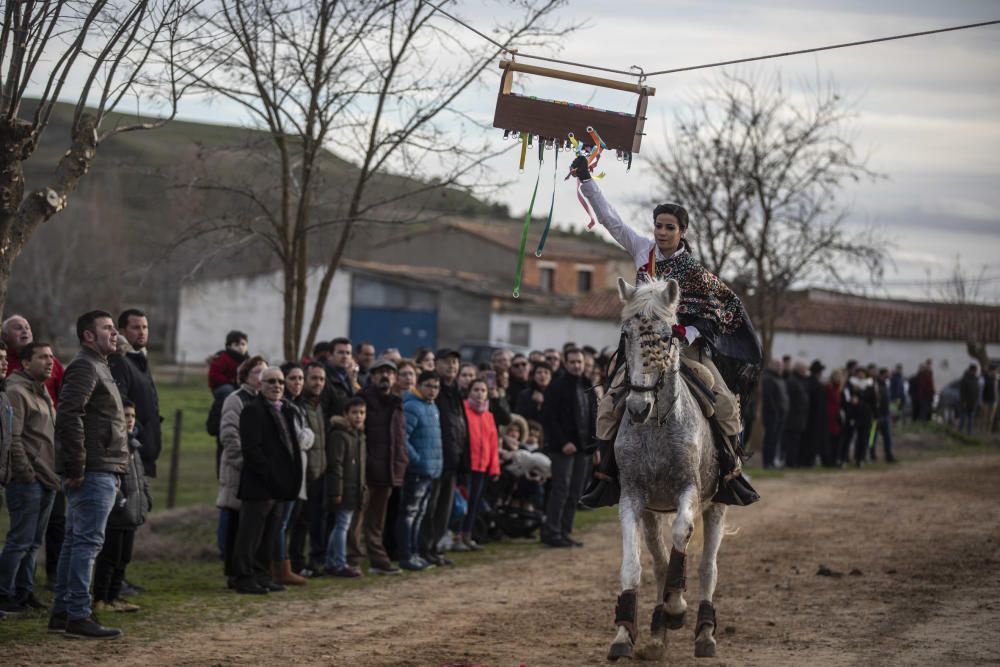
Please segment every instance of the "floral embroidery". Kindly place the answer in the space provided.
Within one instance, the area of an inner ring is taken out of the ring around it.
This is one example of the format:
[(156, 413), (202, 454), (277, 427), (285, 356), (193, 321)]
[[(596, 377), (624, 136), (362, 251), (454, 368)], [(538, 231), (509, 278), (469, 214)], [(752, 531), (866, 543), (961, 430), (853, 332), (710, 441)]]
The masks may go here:
[[(705, 269), (688, 251), (655, 263), (654, 273), (656, 278), (670, 277), (678, 281), (681, 291), (681, 301), (678, 307), (678, 313), (709, 320), (719, 325), (721, 334), (732, 334), (737, 330), (742, 322), (742, 301), (719, 278)], [(648, 281), (650, 278), (644, 266), (637, 273), (637, 283)]]

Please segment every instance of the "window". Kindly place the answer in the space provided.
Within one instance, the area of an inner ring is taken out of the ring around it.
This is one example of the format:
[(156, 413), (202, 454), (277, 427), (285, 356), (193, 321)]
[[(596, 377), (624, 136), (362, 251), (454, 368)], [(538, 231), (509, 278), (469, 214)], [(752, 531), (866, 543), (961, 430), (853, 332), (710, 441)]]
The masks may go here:
[(526, 347), (530, 347), (530, 322), (520, 321), (511, 321), (509, 324), (509, 329), (508, 342), (512, 345)]
[(539, 274), (539, 288), (545, 292), (551, 292), (554, 290), (555, 276), (555, 269), (551, 267), (541, 267)]
[(577, 293), (589, 293), (592, 288), (592, 278), (593, 272), (588, 269), (580, 269), (577, 273)]

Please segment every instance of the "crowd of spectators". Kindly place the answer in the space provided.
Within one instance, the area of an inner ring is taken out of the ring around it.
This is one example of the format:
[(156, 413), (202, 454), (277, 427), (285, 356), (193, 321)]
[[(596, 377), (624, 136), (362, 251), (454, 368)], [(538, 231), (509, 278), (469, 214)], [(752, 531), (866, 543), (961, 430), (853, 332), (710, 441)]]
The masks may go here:
[(403, 358), (395, 347), (378, 352), (371, 344), (338, 338), (316, 344), (307, 358), (274, 366), (249, 352), (247, 335), (236, 330), (227, 334), (225, 347), (212, 357), (208, 374), (213, 403), (207, 427), (219, 444), (219, 545), (228, 586), (240, 594), (266, 594), (322, 576), (356, 578), (367, 574), (388, 575), (452, 565), (448, 552), (477, 552), (496, 530), (490, 514), (500, 504), (509, 504), (528, 523), (533, 518), (543, 544), (557, 549), (583, 546), (572, 534), (579, 497), (590, 473), (593, 448), (593, 412), (571, 409), (578, 403), (592, 408), (603, 365), (595, 349), (569, 345), (525, 355), (499, 349), (487, 363), (463, 363), (458, 351), (419, 349), (412, 358)]
[[(573, 344), (522, 354), (499, 348), (484, 363), (463, 362), (456, 349), (418, 349), (412, 358), (340, 337), (316, 344), (307, 358), (276, 362), (251, 353), (247, 334), (233, 330), (209, 363), (206, 430), (216, 439), (218, 546), (226, 584), (238, 594), (265, 595), (321, 577), (385, 576), (454, 565), (449, 553), (482, 551), (482, 543), (503, 534), (538, 538), (547, 548), (582, 548), (573, 531), (579, 499), (594, 462), (596, 401), (601, 395), (608, 353)], [(15, 314), (0, 324), (0, 375), (7, 378), (0, 393), (0, 475), (11, 520), (0, 560), (0, 616), (49, 609), (48, 631), (78, 638), (116, 638), (122, 631), (102, 625), (93, 611), (134, 612), (140, 608), (128, 597), (142, 589), (125, 578), (136, 534), (153, 505), (147, 478), (156, 476), (161, 444), (159, 401), (147, 354), (149, 329), (146, 313), (130, 308), (116, 318), (104, 311), (87, 312), (76, 321), (80, 350), (64, 368), (50, 344), (34, 340), (29, 321)], [(809, 365), (786, 358), (771, 362), (762, 375), (763, 467), (841, 466), (875, 459), (879, 439), (885, 461), (893, 462), (892, 425), (898, 419), (930, 420), (937, 396), (930, 360), (908, 379), (902, 371), (850, 363), (829, 373), (819, 360)], [(991, 366), (981, 375), (973, 364), (959, 382), (959, 426), (969, 432), (978, 418), (984, 427), (996, 429), (998, 372)], [(54, 597), (50, 610), (34, 593), (35, 555), (43, 543)]]
[[(826, 367), (819, 359), (809, 365), (786, 356), (771, 361), (762, 373), (760, 400), (763, 429), (762, 465), (766, 468), (827, 466), (840, 467), (852, 464), (858, 467), (878, 459), (878, 442), (882, 443), (882, 456), (887, 463), (897, 462), (892, 447), (893, 425), (903, 420), (930, 421), (943, 401), (943, 396), (935, 386), (932, 359), (924, 361), (913, 375), (907, 377), (901, 364), (891, 369), (871, 364), (864, 366), (853, 360), (825, 375)], [(976, 422), (983, 431), (997, 432), (998, 369), (992, 364), (980, 375), (977, 364), (970, 364), (958, 384), (957, 411), (959, 429), (971, 435)]]

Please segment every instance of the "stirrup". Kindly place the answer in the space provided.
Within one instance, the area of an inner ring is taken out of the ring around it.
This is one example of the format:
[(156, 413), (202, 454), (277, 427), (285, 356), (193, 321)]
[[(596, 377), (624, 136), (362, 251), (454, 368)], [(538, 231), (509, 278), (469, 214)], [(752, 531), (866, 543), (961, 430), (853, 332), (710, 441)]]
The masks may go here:
[(745, 477), (741, 474), (728, 480), (721, 480), (717, 491), (713, 498), (713, 502), (729, 505), (744, 506), (749, 505), (759, 500), (760, 496)]
[(580, 498), (580, 503), (587, 507), (593, 509), (606, 506), (613, 506), (619, 503), (621, 490), (618, 480), (608, 476), (601, 478), (596, 478)]

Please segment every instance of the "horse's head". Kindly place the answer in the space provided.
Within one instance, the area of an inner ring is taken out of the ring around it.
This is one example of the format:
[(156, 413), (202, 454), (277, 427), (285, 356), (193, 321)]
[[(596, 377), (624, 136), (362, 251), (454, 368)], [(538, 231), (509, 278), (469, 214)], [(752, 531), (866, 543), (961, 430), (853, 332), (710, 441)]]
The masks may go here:
[(679, 362), (679, 351), (677, 346), (668, 344), (672, 334), (672, 326), (677, 323), (676, 312), (680, 294), (679, 284), (674, 280), (655, 281), (635, 288), (619, 278), (619, 294), (623, 303), (622, 322), (622, 331), (624, 339), (624, 361), (626, 365), (626, 381), (629, 391), (626, 401), (626, 408), (633, 423), (642, 424), (648, 420), (655, 402), (657, 393), (663, 382), (665, 372), (677, 369)]

